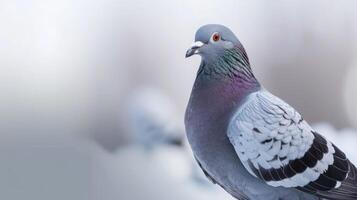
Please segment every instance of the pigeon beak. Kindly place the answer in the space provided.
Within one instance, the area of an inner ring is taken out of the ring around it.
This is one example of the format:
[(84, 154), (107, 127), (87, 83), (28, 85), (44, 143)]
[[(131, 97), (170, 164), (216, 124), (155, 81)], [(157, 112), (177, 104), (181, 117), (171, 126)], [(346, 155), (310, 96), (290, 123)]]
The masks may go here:
[(193, 43), (190, 48), (186, 51), (186, 55), (185, 56), (186, 58), (198, 53), (199, 53), (199, 48), (203, 46), (205, 44), (200, 41), (197, 41)]

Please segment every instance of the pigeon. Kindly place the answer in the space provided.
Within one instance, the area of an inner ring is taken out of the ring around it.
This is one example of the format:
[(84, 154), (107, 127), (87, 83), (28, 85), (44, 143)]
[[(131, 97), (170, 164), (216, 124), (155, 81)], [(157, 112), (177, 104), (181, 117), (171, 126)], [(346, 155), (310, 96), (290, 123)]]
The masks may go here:
[(311, 127), (295, 109), (265, 89), (253, 74), (246, 51), (234, 33), (228, 28), (222, 25), (214, 24), (208, 24), (199, 28), (195, 35), (195, 41), (186, 53), (186, 58), (196, 54), (201, 55), (201, 61), (191, 93), (185, 115), (185, 125), (187, 137), (195, 158), (206, 176), (214, 183), (219, 185), (234, 197), (240, 200), (250, 199), (255, 200), (279, 200), (320, 199), (348, 200), (357, 199), (357, 172), (356, 168), (339, 148)]

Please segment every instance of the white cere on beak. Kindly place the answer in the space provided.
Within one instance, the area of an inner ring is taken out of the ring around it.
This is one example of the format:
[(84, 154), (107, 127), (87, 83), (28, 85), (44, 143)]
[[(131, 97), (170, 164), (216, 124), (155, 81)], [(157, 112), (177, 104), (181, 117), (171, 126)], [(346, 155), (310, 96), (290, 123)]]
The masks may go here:
[(201, 48), (204, 44), (204, 43), (200, 41), (196, 41), (196, 43), (195, 41), (187, 51), (186, 54), (185, 58), (186, 56), (186, 58), (198, 53), (199, 53), (200, 46)]
[(198, 41), (194, 42), (191, 46), (191, 49), (198, 49), (204, 45), (204, 43), (200, 41)]

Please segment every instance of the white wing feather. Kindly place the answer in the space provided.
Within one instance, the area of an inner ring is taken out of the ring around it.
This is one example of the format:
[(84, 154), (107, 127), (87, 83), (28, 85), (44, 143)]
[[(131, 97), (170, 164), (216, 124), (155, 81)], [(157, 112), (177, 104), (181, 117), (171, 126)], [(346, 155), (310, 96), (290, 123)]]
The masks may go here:
[[(283, 101), (266, 91), (259, 91), (248, 96), (246, 101), (235, 114), (232, 118), (229, 125), (227, 134), (245, 168), (254, 176), (263, 179), (262, 171), (272, 171), (280, 169), (295, 160), (302, 159), (311, 147), (315, 138), (313, 133), (313, 129), (302, 119), (301, 115), (290, 106)], [(284, 174), (274, 179), (274, 175), (269, 174), (269, 178), (265, 179), (267, 183), (273, 186), (296, 187), (302, 187), (313, 181), (317, 180), (320, 175), (326, 171), (329, 165), (333, 164), (333, 157), (334, 149), (331, 143), (327, 141), (328, 150), (314, 167), (307, 168), (301, 173), (292, 174), (288, 175)]]

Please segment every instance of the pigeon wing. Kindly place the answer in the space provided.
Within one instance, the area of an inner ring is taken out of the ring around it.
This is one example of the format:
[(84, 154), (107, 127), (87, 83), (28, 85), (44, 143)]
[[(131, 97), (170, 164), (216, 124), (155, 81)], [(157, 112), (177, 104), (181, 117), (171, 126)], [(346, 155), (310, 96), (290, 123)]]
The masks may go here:
[(270, 185), (276, 187), (296, 188), (303, 191), (315, 194), (321, 197), (327, 197), (335, 195), (335, 199), (357, 199), (357, 186), (356, 176), (354, 175), (347, 185), (350, 192), (346, 193), (346, 180), (351, 179), (349, 174), (355, 174), (355, 167), (349, 162), (344, 153), (318, 133), (313, 130), (301, 116), (297, 111), (280, 99), (266, 91), (259, 91), (249, 95), (245, 103), (236, 112), (229, 123), (227, 134), (239, 158), (249, 173)]

